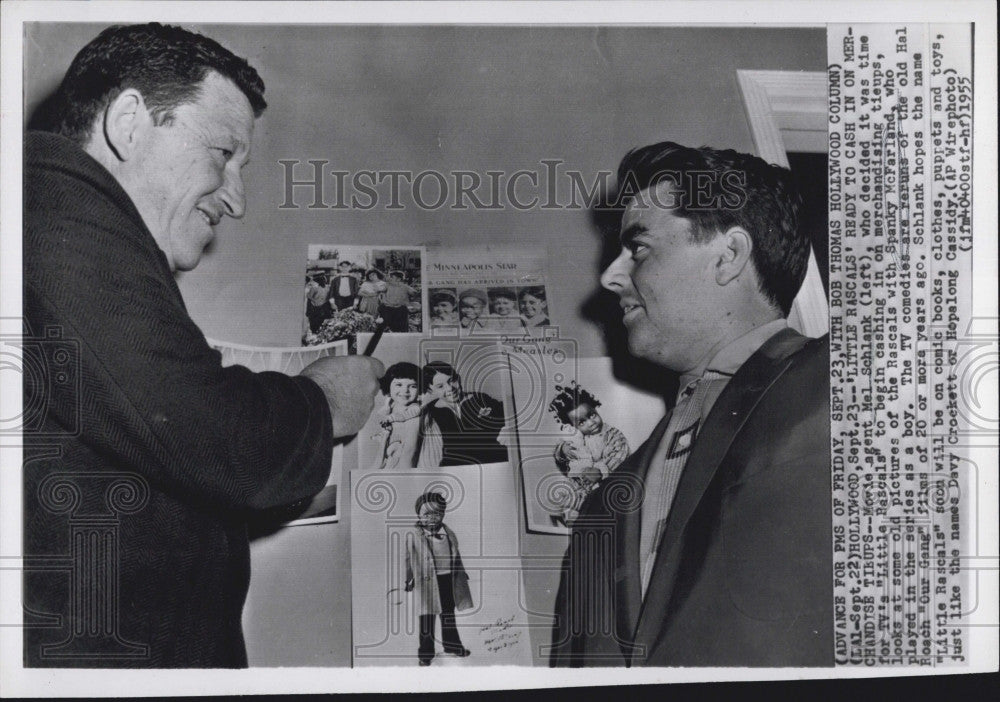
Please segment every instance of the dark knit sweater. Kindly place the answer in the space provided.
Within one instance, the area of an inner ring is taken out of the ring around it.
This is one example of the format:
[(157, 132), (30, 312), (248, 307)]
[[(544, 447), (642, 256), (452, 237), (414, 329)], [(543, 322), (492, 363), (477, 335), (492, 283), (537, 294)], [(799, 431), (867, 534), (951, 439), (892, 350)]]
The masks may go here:
[(70, 140), (51, 134), (27, 133), (25, 141), (24, 202), (24, 310), (26, 329), (25, 364), (41, 370), (25, 374), (24, 546), (25, 550), (25, 665), (33, 666), (241, 667), (247, 664), (240, 619), (250, 577), (246, 519), (253, 510), (290, 503), (320, 491), (329, 475), (333, 428), (327, 401), (318, 386), (308, 379), (222, 366), (219, 357), (190, 318), (166, 260), (127, 194), (104, 168)]

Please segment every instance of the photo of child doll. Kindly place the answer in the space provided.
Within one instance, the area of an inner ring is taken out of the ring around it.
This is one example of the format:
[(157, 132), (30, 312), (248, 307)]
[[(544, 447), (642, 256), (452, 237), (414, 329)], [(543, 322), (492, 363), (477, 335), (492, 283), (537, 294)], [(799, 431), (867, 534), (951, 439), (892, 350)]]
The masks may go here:
[(518, 300), (521, 317), (527, 327), (547, 326), (551, 324), (548, 313), (545, 288), (541, 286), (530, 286), (519, 289)]
[(491, 332), (511, 334), (524, 332), (526, 328), (518, 313), (517, 296), (513, 289), (504, 287), (488, 288), (488, 296), (490, 308), (490, 315), (486, 326)]
[(410, 468), (416, 467), (418, 463), (418, 440), (420, 421), (419, 381), (420, 369), (414, 363), (400, 362), (389, 367), (379, 382), (385, 401), (384, 405), (377, 409), (379, 423), (382, 431), (379, 469)]
[(572, 482), (573, 494), (564, 505), (562, 515), (553, 515), (553, 522), (569, 526), (578, 515), (578, 511), (584, 500), (606, 476), (616, 469), (629, 455), (630, 449), (627, 440), (621, 431), (605, 423), (596, 408), (602, 404), (596, 397), (573, 381), (569, 387), (556, 386), (557, 394), (550, 404), (549, 409), (563, 426), (572, 432), (569, 438), (559, 442), (555, 448), (553, 454), (557, 467)]
[(460, 326), (465, 332), (470, 334), (478, 331), (482, 332), (484, 329), (482, 317), (488, 316), (487, 307), (488, 302), (486, 294), (483, 290), (476, 288), (463, 289), (459, 294)]
[(455, 290), (447, 288), (437, 288), (428, 290), (430, 294), (431, 316), (430, 323), (432, 327), (455, 326), (459, 324), (458, 304)]
[(462, 644), (455, 622), (455, 612), (473, 608), (472, 596), (454, 532), (443, 521), (447, 505), (445, 497), (438, 492), (429, 491), (422, 494), (416, 499), (415, 510), (419, 520), (405, 536), (405, 592), (414, 591), (419, 615), (418, 661), (420, 666), (429, 666), (435, 655), (435, 618), (441, 616), (441, 641), (444, 653), (460, 658), (469, 656), (471, 651)]

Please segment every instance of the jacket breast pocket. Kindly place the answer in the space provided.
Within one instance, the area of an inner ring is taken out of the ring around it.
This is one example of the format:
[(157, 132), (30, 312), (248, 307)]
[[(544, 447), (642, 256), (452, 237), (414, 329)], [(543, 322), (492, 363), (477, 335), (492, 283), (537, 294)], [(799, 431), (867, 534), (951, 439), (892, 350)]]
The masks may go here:
[(829, 487), (822, 496), (803, 496), (803, 481), (796, 461), (768, 468), (725, 490), (723, 502), (722, 519), (725, 583), (731, 601), (740, 612), (752, 619), (771, 622), (798, 617), (813, 606), (811, 601), (822, 586), (823, 563), (831, 558), (829, 542), (816, 537), (824, 532), (822, 519), (829, 521), (829, 512), (820, 508), (814, 501), (829, 501)]

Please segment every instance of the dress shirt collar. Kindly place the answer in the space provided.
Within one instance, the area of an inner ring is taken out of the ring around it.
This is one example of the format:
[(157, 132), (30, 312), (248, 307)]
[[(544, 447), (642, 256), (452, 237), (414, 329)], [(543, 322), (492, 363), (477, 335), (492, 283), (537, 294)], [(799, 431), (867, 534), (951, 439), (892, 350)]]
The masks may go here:
[(770, 338), (787, 327), (787, 319), (780, 318), (754, 328), (748, 332), (735, 339), (721, 349), (710, 359), (706, 365), (681, 376), (678, 398), (690, 384), (700, 378), (708, 370), (730, 376), (735, 374), (744, 363)]

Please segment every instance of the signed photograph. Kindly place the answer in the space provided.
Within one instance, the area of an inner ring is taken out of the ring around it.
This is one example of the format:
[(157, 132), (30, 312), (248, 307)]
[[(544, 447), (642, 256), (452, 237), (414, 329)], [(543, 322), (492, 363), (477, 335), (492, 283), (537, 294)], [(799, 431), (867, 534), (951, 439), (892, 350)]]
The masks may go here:
[(518, 564), (517, 505), (513, 473), (509, 464), (470, 465), (432, 471), (352, 473), (352, 564), (354, 591), (353, 660), (356, 667), (378, 665), (429, 667), (531, 665), (531, 646), (526, 614), (519, 602), (522, 587)]
[(616, 381), (609, 359), (575, 359), (562, 356), (557, 342), (540, 342), (509, 356), (511, 402), (517, 419), (518, 453), (528, 531), (543, 533), (568, 533), (585, 499), (641, 445), (664, 413), (664, 399), (658, 395), (633, 389)]

